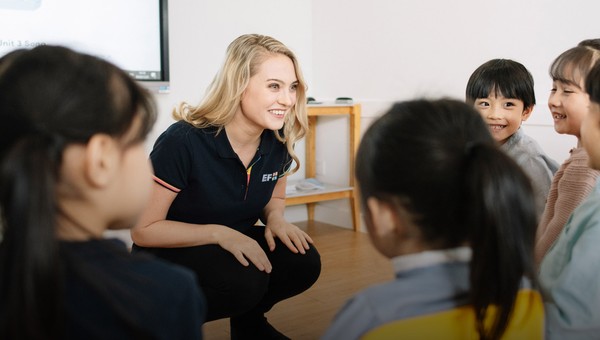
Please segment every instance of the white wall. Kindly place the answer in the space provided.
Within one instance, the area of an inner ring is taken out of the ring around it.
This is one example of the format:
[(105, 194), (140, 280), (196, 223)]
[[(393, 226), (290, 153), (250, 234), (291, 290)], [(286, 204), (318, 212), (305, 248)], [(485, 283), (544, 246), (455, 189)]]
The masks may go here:
[(312, 82), (312, 1), (276, 0), (208, 0), (196, 1), (170, 0), (169, 5), (169, 23), (171, 90), (169, 94), (156, 94), (161, 116), (150, 139), (150, 143), (173, 122), (169, 113), (173, 107), (182, 101), (186, 101), (195, 104), (201, 100), (208, 85), (220, 67), (225, 55), (226, 48), (230, 42), (241, 34), (252, 33), (271, 35), (284, 43), (295, 52), (303, 68), (307, 81)]
[[(556, 0), (516, 0), (494, 1), (465, 0), (459, 1), (429, 0), (414, 1), (373, 0), (324, 0), (313, 3), (313, 61), (314, 81), (311, 85), (310, 95), (318, 99), (328, 100), (340, 96), (348, 96), (363, 104), (363, 129), (394, 101), (409, 99), (417, 96), (434, 97), (444, 96), (464, 99), (464, 90), (469, 76), (481, 63), (493, 58), (509, 58), (523, 63), (534, 76), (537, 106), (524, 128), (526, 132), (538, 141), (549, 155), (560, 163), (568, 156), (568, 150), (577, 144), (575, 137), (555, 134), (546, 102), (551, 85), (547, 69), (554, 58), (583, 39), (600, 37), (600, 27), (596, 25), (600, 2), (577, 0), (567, 3)], [(344, 128), (344, 122), (328, 123), (327, 130), (317, 132), (318, 143), (327, 149), (318, 149), (317, 160), (325, 163), (326, 174), (319, 177), (329, 180), (331, 176), (346, 173), (347, 161), (329, 149), (342, 147), (338, 138), (339, 131)], [(345, 202), (334, 201), (320, 204), (316, 211), (317, 218), (334, 224), (350, 226), (349, 205)]]

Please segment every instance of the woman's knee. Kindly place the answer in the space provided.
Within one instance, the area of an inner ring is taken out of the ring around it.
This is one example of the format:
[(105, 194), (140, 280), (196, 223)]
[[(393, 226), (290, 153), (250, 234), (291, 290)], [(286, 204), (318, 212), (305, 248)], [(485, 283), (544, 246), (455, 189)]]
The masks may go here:
[(208, 314), (207, 319), (211, 320), (243, 314), (258, 304), (266, 294), (269, 286), (269, 275), (259, 270), (252, 265), (245, 267), (240, 264), (235, 270), (230, 270), (214, 273), (211, 277), (204, 280), (199, 278), (200, 287), (203, 290), (208, 302)]
[(252, 264), (246, 267), (240, 264), (238, 268), (231, 268), (223, 272), (214, 274), (220, 278), (212, 281), (216, 286), (227, 292), (232, 296), (238, 296), (242, 297), (246, 296), (251, 297), (255, 296), (259, 299), (264, 295), (268, 287), (269, 279), (269, 274), (259, 270)]
[(273, 262), (273, 270), (279, 272), (279, 278), (295, 286), (302, 286), (306, 288), (310, 287), (319, 277), (321, 270), (321, 261), (320, 256), (315, 247), (311, 245), (305, 254), (293, 253), (287, 249), (283, 250), (278, 254), (274, 254), (272, 262)]
[(320, 255), (314, 246), (311, 245), (310, 249), (306, 251), (306, 253), (300, 257), (300, 262), (299, 260), (297, 266), (299, 272), (303, 273), (303, 277), (309, 286), (315, 283), (320, 275), (321, 269), (321, 262)]

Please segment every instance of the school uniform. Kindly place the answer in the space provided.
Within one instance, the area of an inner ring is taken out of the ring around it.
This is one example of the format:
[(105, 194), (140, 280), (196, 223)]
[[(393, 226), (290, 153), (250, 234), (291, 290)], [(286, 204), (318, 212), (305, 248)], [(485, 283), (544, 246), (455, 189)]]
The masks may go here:
[[(469, 304), (469, 296), (470, 282), (469, 278), (471, 253), (471, 249), (467, 247), (424, 252), (396, 257), (391, 260), (395, 270), (395, 279), (389, 282), (369, 287), (355, 296), (343, 306), (322, 338), (324, 340), (349, 339), (360, 339), (371, 331), (400, 320), (405, 320), (451, 310)], [(393, 338), (419, 338), (420, 330), (412, 330), (411, 334), (393, 334)], [(538, 327), (541, 334), (542, 322), (536, 322), (532, 314), (532, 321), (525, 320), (523, 324), (519, 323), (516, 327), (529, 327), (528, 323), (534, 322), (534, 327)], [(528, 289), (532, 288), (527, 280), (523, 280), (522, 289)], [(451, 326), (458, 328), (468, 326), (459, 324)], [(516, 303), (529, 303), (529, 301), (524, 301)], [(448, 334), (448, 338), (456, 338)], [(430, 327), (437, 327), (434, 323)], [(476, 333), (474, 328), (472, 333)]]

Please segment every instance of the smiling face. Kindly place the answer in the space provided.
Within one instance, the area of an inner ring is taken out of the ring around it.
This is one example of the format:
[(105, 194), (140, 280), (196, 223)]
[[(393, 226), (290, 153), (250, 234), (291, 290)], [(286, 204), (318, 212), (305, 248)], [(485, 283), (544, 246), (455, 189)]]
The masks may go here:
[(298, 85), (298, 81), (292, 60), (287, 56), (280, 54), (274, 54), (267, 57), (258, 68), (258, 72), (250, 78), (249, 83), (241, 98), (241, 102), (240, 109), (236, 115), (236, 119), (244, 119), (247, 124), (254, 126), (258, 129), (278, 130), (283, 127), (285, 115), (289, 113), (291, 108), (296, 104), (296, 90)]
[(490, 91), (490, 95), (486, 98), (477, 98), (474, 103), (474, 106), (478, 111), (488, 126), (492, 135), (498, 143), (503, 144), (518, 130), (522, 122), (526, 120), (530, 115), (533, 107), (525, 108), (523, 103), (520, 99), (507, 98), (501, 95), (496, 96), (495, 91)]
[(548, 100), (548, 105), (554, 121), (554, 127), (556, 131), (561, 134), (566, 134), (573, 135), (580, 139), (580, 132), (583, 121), (588, 111), (590, 102), (588, 94), (582, 90), (582, 86), (555, 80)]

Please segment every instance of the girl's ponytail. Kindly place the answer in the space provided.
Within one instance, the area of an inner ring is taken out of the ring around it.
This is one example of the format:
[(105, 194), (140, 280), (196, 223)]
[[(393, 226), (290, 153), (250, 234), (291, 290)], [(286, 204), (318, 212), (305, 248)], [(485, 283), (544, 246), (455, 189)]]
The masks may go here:
[[(522, 279), (527, 276), (535, 287), (533, 249), (536, 221), (535, 205), (530, 181), (516, 163), (498, 148), (485, 123), (474, 108), (465, 103), (447, 99), (437, 100), (417, 100), (398, 103), (370, 126), (363, 136), (357, 155), (356, 171), (363, 207), (368, 197), (384, 199), (401, 198), (405, 209), (419, 228), (421, 241), (433, 249), (448, 249), (470, 245), (473, 251), (470, 266), (470, 301), (474, 307), (481, 339), (499, 338), (506, 330)], [(484, 325), (484, 316), (493, 304), (497, 308), (492, 327)]]
[(0, 299), (4, 305), (0, 323), (0, 338), (12, 339), (23, 338), (33, 339), (46, 338), (60, 338), (62, 323), (58, 318), (63, 314), (59, 312), (62, 301), (58, 245), (55, 234), (56, 202), (56, 185), (58, 169), (63, 146), (60, 139), (31, 134), (23, 137), (3, 153), (0, 170), (0, 196), (2, 235), (0, 246)]
[[(463, 206), (466, 227), (469, 232), (469, 242), (472, 248), (472, 257), (470, 275), (471, 299), (476, 315), (481, 339), (496, 339), (500, 337), (508, 325), (521, 280), (526, 277), (535, 282), (534, 264), (532, 259), (535, 230), (537, 224), (530, 180), (514, 161), (497, 147), (489, 144), (467, 144), (465, 151)], [(488, 307), (493, 304), (499, 309), (491, 329), (484, 329), (483, 321)]]

